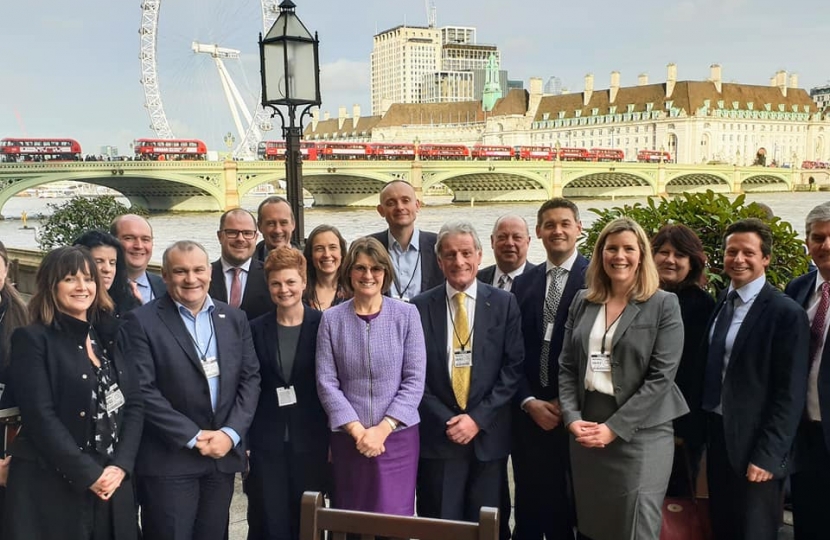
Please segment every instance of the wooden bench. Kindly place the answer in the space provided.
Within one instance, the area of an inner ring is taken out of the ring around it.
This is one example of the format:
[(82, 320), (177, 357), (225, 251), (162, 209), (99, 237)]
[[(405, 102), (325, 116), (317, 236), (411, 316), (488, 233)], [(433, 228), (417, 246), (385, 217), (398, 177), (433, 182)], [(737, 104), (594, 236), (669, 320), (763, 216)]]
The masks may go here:
[(322, 494), (318, 492), (305, 492), (301, 504), (301, 519), (300, 540), (321, 540), (323, 532), (328, 532), (330, 540), (346, 540), (348, 535), (353, 538), (359, 536), (360, 540), (372, 540), (379, 537), (395, 539), (442, 540), (498, 540), (498, 510), (482, 506), (478, 523), (370, 513), (326, 508)]

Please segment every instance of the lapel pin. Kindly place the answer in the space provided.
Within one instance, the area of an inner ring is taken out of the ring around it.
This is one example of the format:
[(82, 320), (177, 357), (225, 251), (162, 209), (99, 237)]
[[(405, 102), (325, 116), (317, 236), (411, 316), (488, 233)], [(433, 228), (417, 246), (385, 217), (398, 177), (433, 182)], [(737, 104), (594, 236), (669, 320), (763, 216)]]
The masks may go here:
[(223, 313), (219, 313), (218, 316), (219, 318), (223, 319), (225, 318), (225, 314)]

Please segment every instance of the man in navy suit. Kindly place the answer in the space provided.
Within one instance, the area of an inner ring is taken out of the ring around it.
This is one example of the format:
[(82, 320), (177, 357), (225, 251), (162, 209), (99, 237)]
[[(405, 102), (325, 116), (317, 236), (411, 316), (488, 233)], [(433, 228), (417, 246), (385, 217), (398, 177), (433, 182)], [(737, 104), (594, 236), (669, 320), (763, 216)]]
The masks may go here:
[(445, 519), (477, 521), (481, 506), (499, 507), (504, 468), (510, 445), (510, 404), (518, 382), (523, 354), (518, 306), (511, 294), (477, 281), (476, 275), (482, 255), (480, 240), (470, 222), (459, 221), (445, 224), (437, 235), (436, 252), (446, 282), (412, 299), (419, 311), (427, 343), (427, 363), (425, 392), (420, 408), (421, 421), (420, 428), (421, 445), (417, 484), (418, 515)]
[(701, 405), (706, 414), (707, 434), (707, 470), (711, 518), (715, 540), (776, 540), (780, 524), (783, 483), (789, 469), (790, 453), (805, 401), (810, 330), (807, 316), (800, 306), (766, 281), (765, 272), (771, 257), (772, 235), (768, 226), (759, 219), (749, 218), (731, 224), (724, 234), (723, 270), (730, 279), (729, 288), (721, 294), (700, 357), (704, 363)]
[(377, 207), (378, 212), (387, 221), (388, 229), (370, 235), (380, 242), (389, 252), (395, 272), (393, 283), (389, 293), (392, 297), (409, 301), (415, 296), (434, 287), (443, 282), (443, 276), (437, 262), (434, 249), (436, 240), (436, 234), (416, 229), (415, 222), (421, 205), (412, 186), (407, 181), (396, 180), (387, 184), (380, 192), (380, 203)]
[(285, 246), (293, 246), (291, 240), (295, 227), (295, 220), (293, 212), (287, 200), (277, 195), (272, 195), (260, 202), (257, 211), (257, 226), (264, 239), (256, 245), (254, 258), (263, 263), (270, 252), (278, 247)]
[(162, 271), (168, 294), (127, 314), (122, 329), (123, 345), (135, 362), (145, 403), (145, 427), (135, 466), (144, 537), (156, 540), (222, 540), (226, 534), (235, 473), (243, 471), (245, 466), (244, 448), (240, 443), (246, 435), (256, 409), (260, 388), (259, 365), (255, 354), (248, 322), (244, 313), (208, 296), (211, 269), (203, 247), (193, 241), (179, 241), (164, 252)]
[(558, 395), (559, 356), (563, 343), (568, 310), (576, 292), (585, 287), (585, 273), (588, 262), (576, 249), (576, 242), (582, 229), (577, 206), (567, 199), (555, 198), (544, 202), (537, 212), (536, 234), (545, 247), (548, 261), (517, 277), (512, 290), (520, 307), (525, 351), (524, 372), (515, 398), (512, 453), (516, 494), (515, 501), (516, 524), (513, 537), (519, 540), (572, 540), (574, 523), (572, 499), (569, 480), (568, 433), (562, 421)]
[(243, 310), (251, 320), (273, 309), (263, 269), (263, 262), (253, 258), (257, 235), (256, 221), (251, 213), (241, 208), (227, 210), (220, 218), (220, 224), (217, 234), (221, 247), (221, 258), (212, 263), (212, 273), (209, 293), (212, 298), (225, 302), (232, 306)]
[(827, 338), (830, 298), (830, 203), (824, 203), (812, 209), (806, 217), (806, 245), (816, 268), (789, 283), (784, 292), (806, 310), (810, 323), (810, 343), (809, 370), (805, 409), (796, 436), (794, 450), (791, 483), (795, 540), (816, 540), (827, 538), (826, 514), (830, 500), (830, 348)]
[(134, 214), (126, 214), (116, 217), (110, 227), (110, 233), (121, 242), (125, 256), (128, 278), (141, 296), (142, 304), (146, 304), (166, 293), (166, 288), (162, 278), (157, 275), (147, 272), (147, 267), (152, 256), (154, 243), (152, 227), (146, 219)]

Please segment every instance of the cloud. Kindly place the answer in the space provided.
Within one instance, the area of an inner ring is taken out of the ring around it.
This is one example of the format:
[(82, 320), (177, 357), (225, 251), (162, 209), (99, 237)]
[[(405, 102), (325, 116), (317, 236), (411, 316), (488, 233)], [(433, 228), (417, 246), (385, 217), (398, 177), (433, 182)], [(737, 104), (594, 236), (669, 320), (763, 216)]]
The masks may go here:
[(321, 65), (320, 67), (321, 87), (321, 92), (341, 93), (358, 92), (369, 92), (370, 70), (369, 62), (362, 62), (344, 59), (340, 59), (333, 62)]

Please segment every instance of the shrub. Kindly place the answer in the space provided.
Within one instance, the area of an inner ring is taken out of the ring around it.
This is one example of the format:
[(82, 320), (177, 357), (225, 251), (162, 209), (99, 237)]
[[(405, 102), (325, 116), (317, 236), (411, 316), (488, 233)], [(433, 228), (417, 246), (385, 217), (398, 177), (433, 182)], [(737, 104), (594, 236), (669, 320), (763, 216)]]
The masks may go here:
[(806, 272), (810, 261), (802, 241), (789, 223), (777, 217), (770, 217), (766, 208), (756, 203), (745, 204), (745, 195), (740, 195), (732, 202), (727, 196), (709, 191), (702, 193), (686, 193), (671, 199), (650, 197), (645, 204), (639, 203), (603, 210), (589, 209), (600, 217), (591, 226), (583, 231), (583, 241), (579, 249), (584, 255), (590, 256), (600, 232), (605, 225), (615, 218), (624, 216), (636, 220), (651, 238), (663, 225), (673, 223), (683, 224), (694, 230), (700, 238), (708, 259), (707, 272), (710, 293), (725, 288), (730, 278), (723, 273), (723, 235), (728, 225), (743, 218), (754, 217), (764, 220), (771, 227), (773, 238), (772, 254), (767, 272), (767, 281), (782, 289), (792, 279)]
[(47, 251), (57, 247), (71, 245), (73, 241), (85, 232), (95, 229), (108, 230), (112, 221), (119, 215), (130, 212), (146, 215), (144, 209), (130, 208), (119, 202), (112, 196), (101, 196), (90, 198), (76, 196), (61, 204), (47, 204), (54, 212), (43, 220), (37, 238), (38, 245), (42, 250)]

